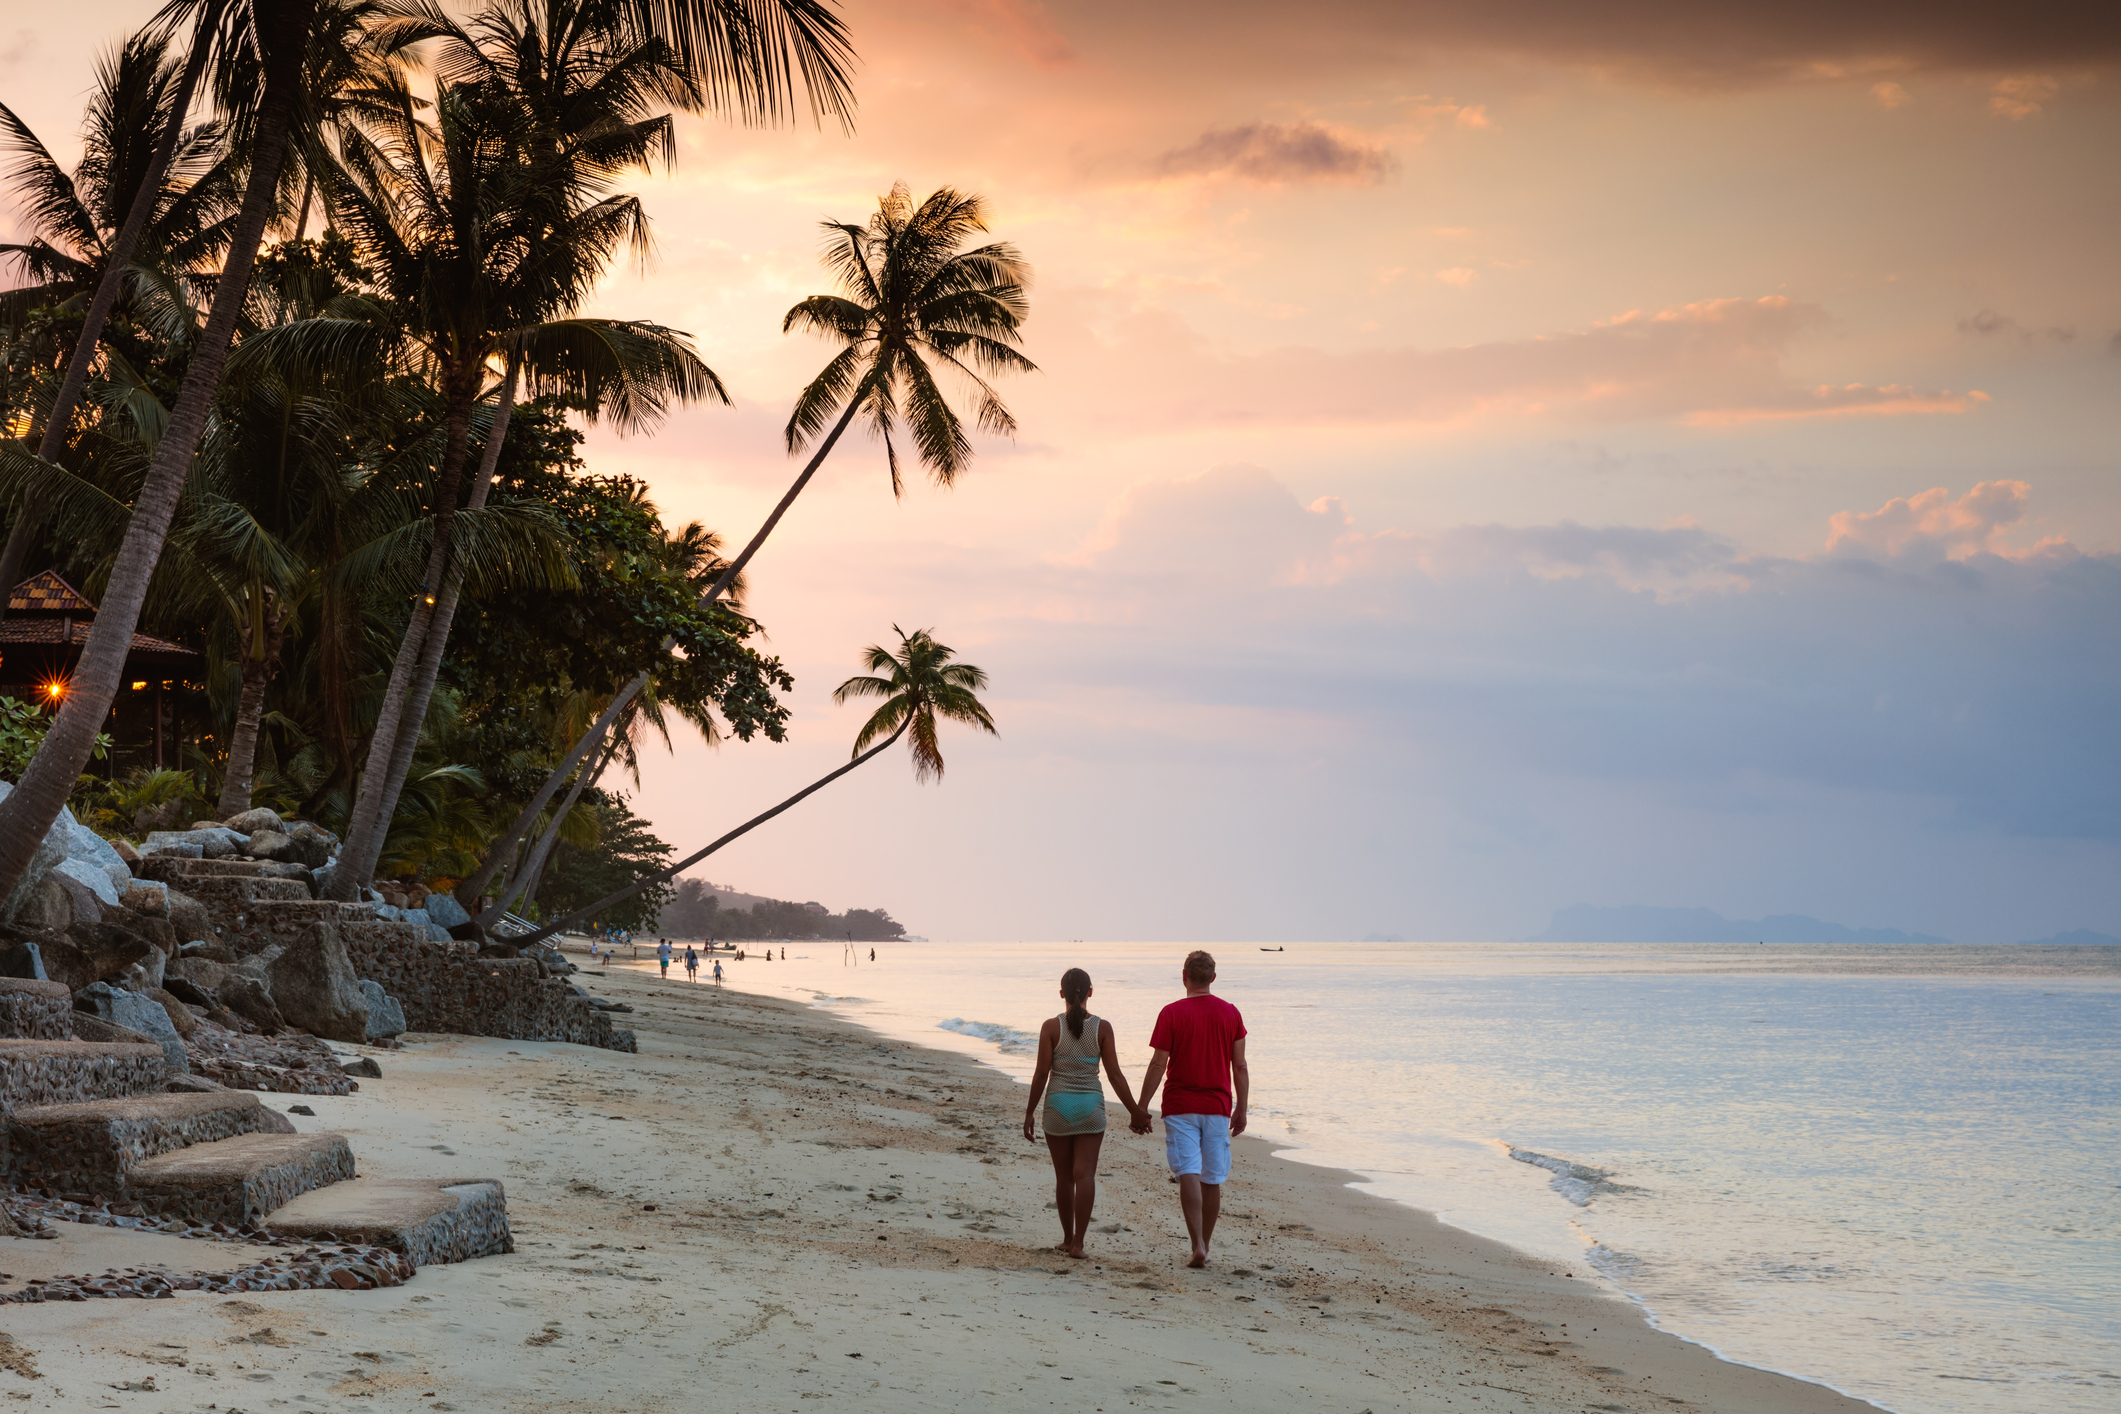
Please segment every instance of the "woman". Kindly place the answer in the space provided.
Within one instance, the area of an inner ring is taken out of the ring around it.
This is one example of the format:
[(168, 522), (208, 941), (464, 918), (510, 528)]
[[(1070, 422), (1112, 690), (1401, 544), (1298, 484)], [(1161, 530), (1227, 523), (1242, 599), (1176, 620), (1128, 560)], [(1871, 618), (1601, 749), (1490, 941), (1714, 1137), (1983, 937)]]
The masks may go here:
[(1068, 1007), (1063, 1015), (1044, 1022), (1022, 1129), (1027, 1140), (1035, 1138), (1034, 1118), (1044, 1097), (1043, 1128), (1055, 1170), (1056, 1204), (1064, 1236), (1057, 1249), (1074, 1258), (1085, 1257), (1084, 1240), (1095, 1202), (1097, 1165), (1107, 1123), (1105, 1097), (1097, 1074), (1101, 1063), (1129, 1117), (1141, 1116), (1132, 1091), (1120, 1068), (1112, 1025), (1087, 1013), (1086, 1004), (1093, 991), (1090, 976), (1080, 968), (1068, 970), (1061, 979), (1060, 992)]

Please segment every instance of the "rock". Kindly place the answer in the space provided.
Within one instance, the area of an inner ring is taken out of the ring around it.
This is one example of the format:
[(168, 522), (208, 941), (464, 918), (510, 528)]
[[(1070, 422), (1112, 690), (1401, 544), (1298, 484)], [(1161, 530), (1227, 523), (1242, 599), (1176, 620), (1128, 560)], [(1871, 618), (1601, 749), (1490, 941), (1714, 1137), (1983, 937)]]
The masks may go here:
[(129, 871), (134, 871), (141, 862), (141, 857), (129, 842), (121, 839), (111, 842), (112, 850), (128, 867)]
[(452, 895), (446, 892), (437, 891), (429, 894), (425, 903), (425, 911), (431, 921), (445, 929), (458, 928), (471, 921), (470, 915)]
[(325, 1039), (358, 1044), (368, 1035), (368, 1007), (338, 928), (326, 923), (312, 924), (269, 965), (266, 975), (272, 998), (287, 1021)]
[(228, 971), (213, 992), (221, 1007), (249, 1022), (265, 1034), (271, 1035), (287, 1030), (289, 1025), (268, 985), (256, 978), (238, 972)]
[(74, 817), (70, 809), (63, 808), (52, 829), (61, 835), (67, 858), (97, 870), (111, 883), (114, 894), (122, 894), (131, 879), (129, 866), (113, 845)]
[(180, 999), (168, 991), (159, 988), (148, 995), (162, 1007), (180, 1036), (189, 1036), (197, 1027), (198, 1019), (188, 1010)]
[(50, 980), (44, 967), (40, 947), (35, 941), (25, 940), (0, 946), (0, 977), (41, 981)]
[(177, 971), (178, 963), (173, 962), (170, 966), (170, 973), (165, 977), (164, 990), (182, 1004), (204, 1008), (217, 1005), (217, 1000), (211, 988), (201, 986), (190, 977)]
[[(75, 856), (69, 856), (54, 866), (53, 874), (75, 880), (88, 890), (99, 904), (117, 908), (122, 902), (121, 890), (113, 883), (110, 873), (102, 864)], [(131, 879), (128, 871), (125, 875), (126, 883), (130, 885)]]
[[(22, 914), (34, 901), (39, 886), (55, 865), (67, 856), (65, 835), (57, 829), (56, 825), (46, 832), (26, 869), (14, 888), (0, 904), (0, 922), (12, 922), (27, 927), (42, 926), (26, 922)], [(12, 784), (0, 780), (0, 800), (4, 800), (13, 790)]]
[(182, 1039), (167, 1013), (152, 997), (115, 987), (105, 982), (98, 982), (75, 991), (75, 1008), (106, 1022), (149, 1036), (161, 1046), (173, 1073), (188, 1073), (189, 1064)]
[(382, 1075), (379, 1065), (372, 1057), (361, 1057), (344, 1061), (342, 1067), (346, 1074), (363, 1078), (380, 1079)]
[(202, 903), (193, 896), (171, 886), (166, 889), (167, 918), (182, 944), (198, 941), (217, 942), (217, 935), (211, 915)]
[(275, 830), (261, 830), (251, 834), (247, 850), (251, 858), (303, 865), (302, 851), (290, 837)]
[(415, 909), (423, 909), (430, 891), (424, 883), (417, 883), (407, 887), (407, 907)]
[(287, 1114), (297, 1114), (309, 1117), (316, 1117), (313, 1109), (306, 1105), (296, 1104), (289, 1106)]
[(388, 1039), (399, 1035), (408, 1029), (404, 1012), (399, 1002), (385, 991), (379, 983), (369, 980), (362, 980), (359, 985), (369, 1005), (368, 1040)]
[(121, 895), (119, 903), (130, 912), (168, 919), (170, 915), (170, 890), (164, 882), (147, 880), (133, 880)]
[(159, 1038), (104, 1020), (92, 1013), (75, 1010), (70, 1017), (74, 1037), (79, 1040), (107, 1044), (160, 1045)]
[[(142, 855), (161, 854), (175, 854), (185, 857), (216, 859), (232, 857), (248, 844), (248, 837), (209, 822), (186, 831), (157, 831), (149, 834), (140, 849)], [(188, 846), (196, 846), (200, 852), (195, 855), (189, 852)]]
[(433, 942), (447, 942), (452, 941), (451, 931), (429, 922), (426, 926), (427, 940)]
[(223, 1091), (227, 1088), (203, 1076), (191, 1074), (168, 1077), (163, 1084), (164, 1091), (168, 1093), (215, 1093)]
[(399, 921), (416, 925), (424, 929), (432, 926), (433, 920), (423, 909), (408, 906), (399, 910)]
[(392, 887), (387, 887), (381, 890), (383, 901), (394, 908), (402, 911), (409, 907), (409, 898), (403, 891)]
[(286, 825), (282, 831), (296, 846), (300, 852), (300, 862), (313, 869), (322, 868), (330, 861), (339, 844), (338, 836), (309, 822), (304, 821)]
[(224, 828), (243, 834), (254, 834), (264, 829), (278, 833), (285, 832), (286, 826), (281, 817), (268, 807), (255, 807), (234, 815), (219, 823)]
[(167, 957), (160, 948), (151, 948), (143, 957), (123, 970), (116, 981), (131, 992), (150, 995), (162, 988)]
[[(299, 1132), (286, 1114), (262, 1104), (259, 1108), (261, 1121), (258, 1132), (291, 1134)], [(294, 1107), (299, 1112), (310, 1113), (301, 1107)]]
[(388, 921), (400, 921), (402, 917), (402, 910), (388, 903), (376, 903), (371, 906), (375, 915), (379, 920)]
[(77, 924), (60, 933), (44, 935), (38, 939), (47, 975), (76, 991), (119, 974), (154, 950), (152, 944), (139, 934), (110, 923)]
[(39, 886), (39, 895), (33, 904), (46, 919), (55, 922), (61, 910), (52, 896), (53, 889), (65, 896), (64, 913), (67, 922), (55, 924), (62, 927), (77, 923), (95, 924), (103, 922), (103, 907), (94, 890), (63, 867), (70, 865), (78, 866), (75, 861), (61, 860)]

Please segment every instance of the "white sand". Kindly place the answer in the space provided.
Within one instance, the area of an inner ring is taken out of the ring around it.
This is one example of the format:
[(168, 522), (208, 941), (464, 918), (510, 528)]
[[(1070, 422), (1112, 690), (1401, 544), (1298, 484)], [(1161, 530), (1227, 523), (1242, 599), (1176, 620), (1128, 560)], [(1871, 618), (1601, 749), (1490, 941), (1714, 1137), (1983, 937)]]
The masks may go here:
[[(614, 968), (591, 988), (635, 1004), (640, 1056), (515, 1041), (441, 1037), (377, 1055), (385, 1074), (348, 1098), (313, 1098), (301, 1128), (346, 1132), (365, 1175), (495, 1176), (507, 1183), (516, 1254), (427, 1270), (401, 1289), (0, 1307), (0, 1325), (42, 1376), (0, 1368), (0, 1408), (149, 1411), (298, 1409), (548, 1411), (1071, 1409), (1470, 1411), (1697, 1410), (1723, 1414), (1809, 1414), (1872, 1408), (1814, 1385), (1737, 1366), (1653, 1329), (1595, 1283), (1343, 1186), (1353, 1175), (1273, 1159), (1264, 1143), (1242, 1139), (1209, 1272), (1187, 1272), (1183, 1228), (1157, 1140), (1110, 1134), (1089, 1262), (1059, 1257), (1046, 1150), (1021, 1138), (1022, 1088), (960, 1056), (894, 1043), (790, 1004)], [(235, 1248), (79, 1229), (60, 1242), (0, 1242), (0, 1269), (21, 1276), (188, 1259), (207, 1269), (237, 1266)]]

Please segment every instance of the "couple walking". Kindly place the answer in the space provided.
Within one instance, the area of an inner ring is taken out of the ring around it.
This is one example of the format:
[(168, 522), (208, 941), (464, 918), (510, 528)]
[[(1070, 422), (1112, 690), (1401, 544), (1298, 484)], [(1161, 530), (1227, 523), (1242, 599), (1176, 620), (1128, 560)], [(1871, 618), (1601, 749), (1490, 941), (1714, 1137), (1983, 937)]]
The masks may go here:
[(1230, 1139), (1245, 1130), (1249, 1083), (1242, 1018), (1235, 1007), (1211, 994), (1217, 967), (1208, 952), (1193, 951), (1181, 971), (1186, 996), (1162, 1009), (1150, 1038), (1153, 1051), (1138, 1103), (1119, 1065), (1113, 1027), (1086, 1011), (1093, 985), (1086, 971), (1071, 968), (1060, 981), (1067, 1012), (1044, 1023), (1023, 1126), (1026, 1140), (1035, 1138), (1035, 1119), (1041, 1119), (1055, 1171), (1058, 1213), (1065, 1237), (1058, 1250), (1080, 1259), (1095, 1199), (1097, 1164), (1108, 1120), (1099, 1069), (1108, 1075), (1137, 1135), (1153, 1132), (1148, 1106), (1164, 1086), (1163, 1116), (1168, 1167), (1177, 1184), (1191, 1247), (1190, 1268), (1206, 1267), (1223, 1185), (1231, 1168)]

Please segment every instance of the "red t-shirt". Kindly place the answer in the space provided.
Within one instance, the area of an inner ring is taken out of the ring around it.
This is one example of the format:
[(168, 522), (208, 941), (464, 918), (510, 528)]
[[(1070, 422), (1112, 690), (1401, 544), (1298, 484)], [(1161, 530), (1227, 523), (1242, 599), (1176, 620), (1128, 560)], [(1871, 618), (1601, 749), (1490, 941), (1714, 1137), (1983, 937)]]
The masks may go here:
[(1161, 1010), (1150, 1040), (1152, 1048), (1169, 1052), (1170, 1060), (1163, 1092), (1162, 1115), (1203, 1114), (1230, 1116), (1234, 1107), (1230, 1060), (1234, 1043), (1247, 1033), (1238, 1009), (1214, 995), (1202, 995), (1175, 1001)]

